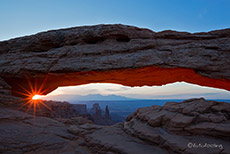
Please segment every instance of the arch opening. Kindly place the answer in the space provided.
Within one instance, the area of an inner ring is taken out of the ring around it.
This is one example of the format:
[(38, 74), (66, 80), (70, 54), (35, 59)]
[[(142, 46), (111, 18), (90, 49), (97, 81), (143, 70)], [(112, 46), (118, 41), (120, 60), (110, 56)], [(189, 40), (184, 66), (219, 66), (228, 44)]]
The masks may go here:
[(153, 66), (148, 66), (148, 67), (120, 69), (115, 69), (104, 71), (93, 71), (71, 72), (56, 72), (45, 74), (35, 72), (29, 73), (27, 72), (24, 78), (20, 77), (10, 77), (4, 78), (7, 83), (12, 87), (12, 94), (16, 96), (23, 97), (27, 97), (22, 94), (30, 92), (37, 91), (36, 95), (45, 95), (51, 92), (59, 87), (66, 86), (70, 86), (81, 85), (91, 83), (110, 83), (121, 84), (121, 85), (134, 87), (135, 86), (159, 86), (171, 83), (178, 82), (185, 82), (198, 85), (228, 90), (230, 90), (230, 80), (217, 78), (209, 78), (196, 73), (193, 69), (181, 68), (164, 68)]
[[(61, 101), (71, 101), (75, 99), (71, 96), (84, 96), (80, 98), (76, 98), (76, 100), (103, 100), (103, 98), (107, 100), (112, 100), (115, 98), (104, 98), (107, 96), (120, 96), (124, 99), (126, 98), (130, 99), (145, 100), (168, 99), (188, 99), (198, 97), (202, 97), (206, 99), (230, 99), (230, 92), (222, 89), (196, 85), (197, 84), (192, 84), (185, 82), (176, 82), (160, 86), (136, 86), (132, 87), (119, 84), (109, 83), (94, 83), (86, 84), (75, 86), (69, 86), (59, 87), (50, 93), (46, 95), (36, 95), (35, 98), (53, 100), (60, 100), (61, 97)], [(89, 95), (91, 96), (94, 95), (100, 95), (102, 98), (96, 98), (98, 97), (92, 98), (88, 97), (82, 98)]]
[[(158, 105), (162, 106), (167, 102), (181, 102), (186, 99), (198, 98), (202, 97), (208, 100), (223, 101), (230, 102), (230, 91), (220, 89), (201, 86), (184, 82), (177, 82), (173, 83), (160, 86), (137, 86), (133, 87), (120, 85), (121, 84), (101, 83), (94, 83), (77, 86), (72, 86), (60, 87), (52, 92), (45, 96), (39, 96), (39, 99), (46, 101), (60, 101), (69, 102), (70, 104), (77, 105), (79, 109), (81, 105), (85, 105), (86, 110), (83, 112), (86, 113), (92, 114), (92, 110), (97, 106), (104, 115), (107, 109), (112, 121), (111, 124), (125, 121), (126, 117), (137, 110), (139, 108), (146, 107), (154, 105)], [(98, 117), (92, 116), (96, 122)], [(103, 124), (103, 120), (101, 120), (99, 124)]]
[[(119, 69), (115, 69), (104, 71), (99, 70), (95, 71), (70, 72), (66, 71), (58, 72), (54, 72), (46, 74), (35, 72), (25, 73), (23, 77), (10, 77), (4, 78), (7, 83), (11, 86), (11, 90), (13, 95), (18, 96), (25, 99), (26, 103), (21, 106), (28, 105), (28, 110), (32, 107), (34, 108), (33, 113), (36, 114), (36, 107), (43, 106), (46, 112), (40, 112), (46, 114), (52, 114), (53, 109), (49, 107), (50, 102), (44, 103), (44, 101), (37, 101), (32, 100), (34, 95), (45, 95), (50, 93), (59, 87), (72, 86), (79, 86), (91, 83), (108, 83), (119, 84), (131, 88), (147, 86), (160, 86), (177, 82), (185, 82), (202, 86), (217, 88), (226, 90), (230, 90), (230, 81), (226, 79), (222, 79), (210, 78), (197, 74), (193, 69), (181, 68), (164, 68), (152, 66), (147, 67), (135, 68)], [(138, 107), (144, 107), (154, 105), (148, 102), (146, 106), (137, 106), (144, 103), (137, 103), (134, 109), (129, 111), (124, 111), (123, 117), (122, 121), (131, 113), (135, 111)], [(57, 103), (51, 103), (54, 108), (56, 108)], [(195, 97), (203, 97), (198, 93)], [(71, 110), (70, 104), (66, 106)], [(55, 100), (62, 101), (59, 98)], [(63, 104), (65, 109), (66, 104)], [(104, 105), (103, 108), (107, 108)], [(65, 113), (63, 116), (66, 117)], [(133, 94), (136, 96), (138, 94)], [(75, 115), (75, 112), (72, 114)], [(60, 111), (58, 108), (58, 112)], [(111, 124), (110, 122), (107, 123)]]

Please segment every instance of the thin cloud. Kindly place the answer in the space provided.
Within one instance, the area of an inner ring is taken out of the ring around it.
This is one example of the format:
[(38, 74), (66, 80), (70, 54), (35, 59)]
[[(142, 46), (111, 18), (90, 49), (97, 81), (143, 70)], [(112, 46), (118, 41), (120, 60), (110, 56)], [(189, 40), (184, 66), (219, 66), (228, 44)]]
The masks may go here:
[(47, 98), (54, 97), (54, 95), (62, 95), (64, 98), (64, 95), (87, 95), (92, 94), (111, 95), (113, 94), (132, 98), (145, 99), (160, 99), (169, 98), (167, 99), (174, 98), (180, 98), (182, 99), (194, 97), (202, 97), (216, 99), (226, 99), (230, 98), (230, 92), (225, 90), (219, 89), (200, 86), (183, 82), (177, 82), (175, 83), (169, 84), (162, 86), (152, 86), (134, 87), (130, 87), (117, 84), (103, 83), (95, 83), (77, 86), (65, 87), (60, 87), (56, 90), (49, 94), (48, 94)]

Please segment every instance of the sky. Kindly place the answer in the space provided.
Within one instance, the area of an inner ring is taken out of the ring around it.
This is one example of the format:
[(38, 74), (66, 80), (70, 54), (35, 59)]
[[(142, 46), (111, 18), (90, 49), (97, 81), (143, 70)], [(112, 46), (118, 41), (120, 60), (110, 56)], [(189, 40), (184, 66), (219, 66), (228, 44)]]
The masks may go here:
[(105, 96), (110, 95), (115, 95), (138, 99), (181, 99), (198, 98), (203, 97), (207, 99), (230, 99), (230, 94), (229, 92), (225, 90), (207, 87), (191, 84), (184, 82), (178, 82), (174, 83), (161, 86), (150, 86), (134, 87), (130, 87), (117, 84), (105, 83), (94, 83), (83, 85), (78, 86), (60, 87), (46, 96), (44, 97), (39, 97), (46, 100), (50, 99), (55, 100), (55, 96), (59, 95), (63, 97), (64, 97), (65, 94), (70, 95), (69, 97), (71, 97), (71, 95), (79, 95), (100, 94)]
[[(34, 34), (40, 32), (55, 29), (86, 25), (105, 24), (123, 24), (136, 26), (144, 28), (148, 28), (154, 31), (159, 31), (171, 29), (172, 30), (194, 32), (209, 31), (219, 29), (230, 28), (230, 0), (0, 0), (0, 41), (6, 40), (17, 37)], [(119, 85), (93, 84), (83, 86), (79, 86), (81, 90), (84, 94), (88, 94), (91, 88), (91, 93), (109, 94), (113, 93), (130, 97), (137, 97), (141, 98), (146, 97), (162, 98), (169, 97), (182, 97), (194, 95), (194, 97), (201, 93), (207, 95), (207, 97), (224, 98), (230, 98), (229, 92), (222, 90), (192, 85), (185, 83), (176, 83), (160, 87), (140, 87), (132, 88)], [(79, 87), (74, 88), (70, 86), (70, 90), (66, 89), (58, 88), (56, 93), (62, 93), (79, 92)], [(120, 90), (116, 91), (116, 88), (122, 88), (127, 90)], [(106, 90), (108, 85), (111, 90)], [(185, 91), (190, 94), (183, 94)], [(96, 91), (92, 91), (92, 89), (96, 89)]]
[(230, 22), (230, 0), (0, 0), (0, 40), (5, 40), (20, 36), (28, 35), (47, 30), (71, 27), (84, 25), (107, 24), (119, 23), (152, 29), (154, 31), (160, 31), (168, 29), (182, 31), (194, 32), (207, 31), (218, 29), (229, 28)]

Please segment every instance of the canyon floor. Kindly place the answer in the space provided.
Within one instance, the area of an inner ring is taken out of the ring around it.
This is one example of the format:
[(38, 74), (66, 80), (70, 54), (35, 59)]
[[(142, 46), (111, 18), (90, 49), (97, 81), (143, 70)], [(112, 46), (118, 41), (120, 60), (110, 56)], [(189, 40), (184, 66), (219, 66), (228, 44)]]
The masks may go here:
[(197, 99), (192, 99), (181, 102), (169, 102), (162, 106), (156, 105), (139, 109), (126, 118), (126, 122), (122, 122), (111, 126), (102, 126), (93, 124), (92, 121), (82, 117), (62, 118), (56, 118), (41, 116), (34, 116), (23, 111), (19, 111), (14, 108), (2, 105), (0, 108), (0, 153), (12, 154), (19, 153), (24, 153), (29, 154), (36, 153), (40, 154), (57, 153), (69, 154), (74, 153), (79, 153), (86, 154), (91, 153), (108, 154), (117, 153), (138, 154), (143, 153), (147, 154), (160, 153), (182, 153), (186, 154), (191, 153), (226, 153), (230, 153), (230, 104), (222, 102), (208, 101), (202, 98)]

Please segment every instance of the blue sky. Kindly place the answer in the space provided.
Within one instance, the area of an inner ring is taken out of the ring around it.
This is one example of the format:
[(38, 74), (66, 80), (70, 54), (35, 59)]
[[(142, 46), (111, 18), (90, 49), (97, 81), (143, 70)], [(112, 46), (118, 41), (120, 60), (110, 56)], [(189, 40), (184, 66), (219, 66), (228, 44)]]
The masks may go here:
[(204, 31), (208, 31), (216, 29), (229, 28), (230, 22), (230, 0), (0, 0), (0, 18), (1, 22), (0, 27), (0, 40), (4, 40), (20, 36), (28, 35), (47, 30), (84, 25), (91, 25), (104, 23), (105, 24), (119, 23), (149, 28), (155, 31), (170, 29), (181, 31), (197, 32)]
[[(102, 24), (113, 24), (117, 23), (137, 26), (151, 29), (154, 31), (160, 31), (169, 29), (174, 30), (181, 31), (196, 32), (207, 31), (226, 28), (230, 28), (230, 0), (0, 0), (0, 41), (22, 36), (34, 34), (38, 32), (54, 29), (64, 28), (76, 26)], [(79, 88), (78, 87), (67, 89), (58, 88), (58, 89), (54, 94), (85, 92), (82, 94), (98, 93), (106, 95), (107, 94), (116, 94), (129, 97), (148, 98), (183, 97), (198, 97), (199, 94), (208, 98), (230, 98), (229, 92), (222, 90), (192, 85), (185, 83), (175, 83), (158, 88), (154, 87), (140, 87), (133, 88), (127, 87), (125, 88), (120, 85), (94, 84), (87, 85)], [(109, 85), (110, 90), (107, 89)]]

